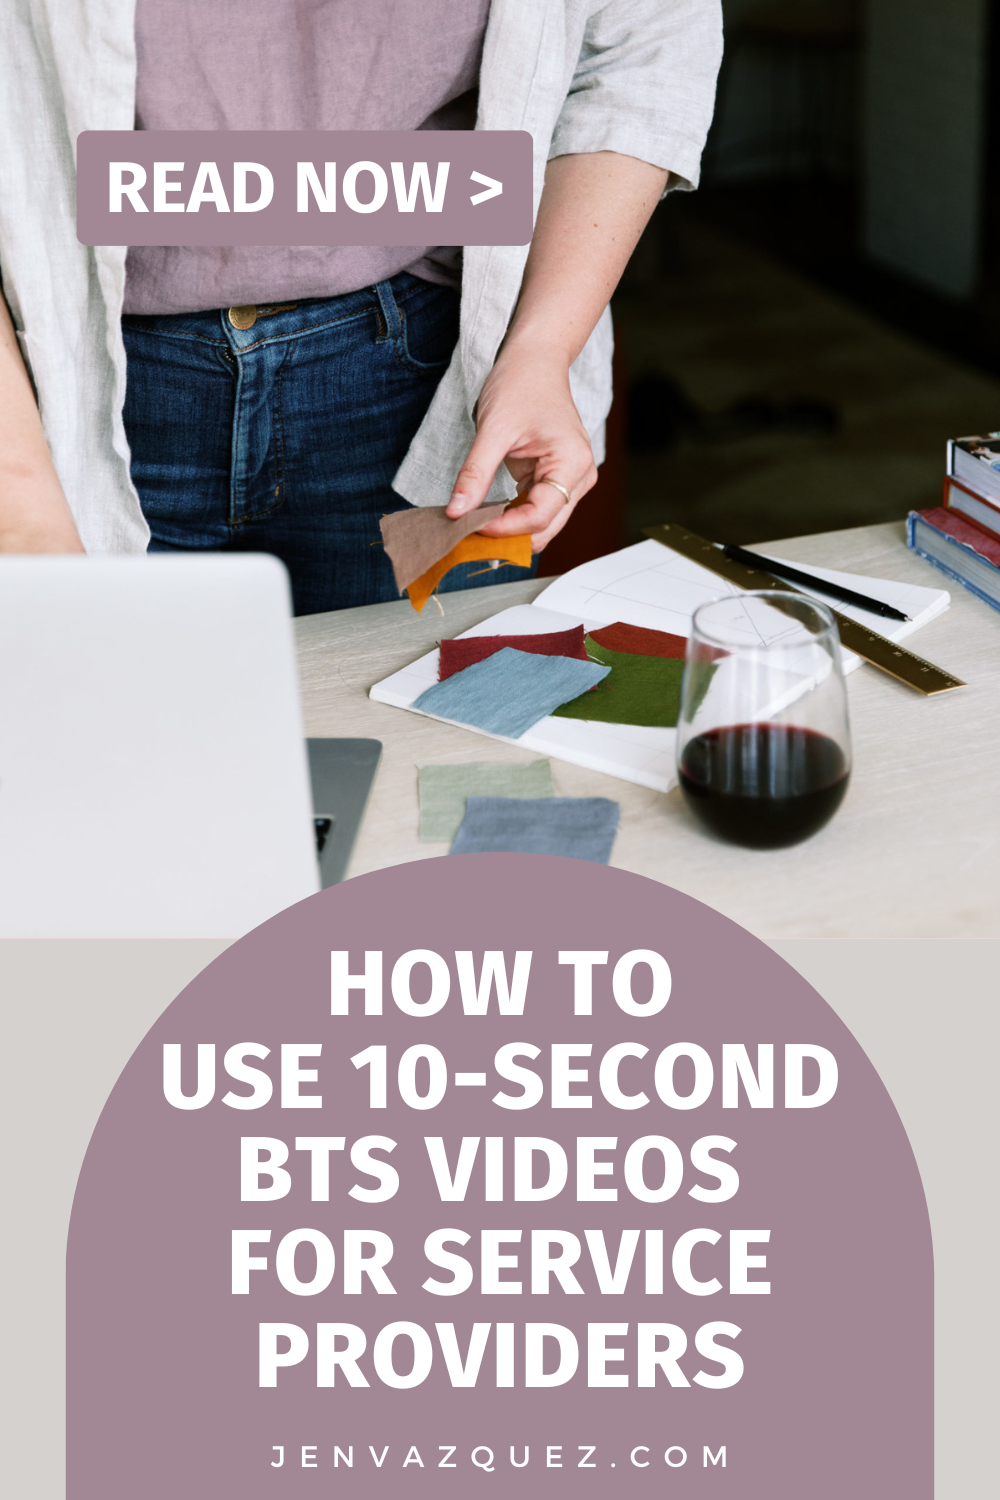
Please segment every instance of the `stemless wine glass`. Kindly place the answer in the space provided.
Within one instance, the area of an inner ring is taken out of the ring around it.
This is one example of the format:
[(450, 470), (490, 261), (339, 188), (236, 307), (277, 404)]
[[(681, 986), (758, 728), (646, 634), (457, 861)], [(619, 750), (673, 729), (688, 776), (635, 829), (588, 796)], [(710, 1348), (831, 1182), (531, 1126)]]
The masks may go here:
[(696, 609), (687, 648), (677, 740), (679, 782), (689, 807), (713, 833), (730, 841), (756, 848), (775, 848), (800, 842), (818, 831), (834, 815), (846, 792), (851, 766), (850, 733), (837, 627), (830, 609), (809, 597), (782, 591), (757, 591), (715, 600)]

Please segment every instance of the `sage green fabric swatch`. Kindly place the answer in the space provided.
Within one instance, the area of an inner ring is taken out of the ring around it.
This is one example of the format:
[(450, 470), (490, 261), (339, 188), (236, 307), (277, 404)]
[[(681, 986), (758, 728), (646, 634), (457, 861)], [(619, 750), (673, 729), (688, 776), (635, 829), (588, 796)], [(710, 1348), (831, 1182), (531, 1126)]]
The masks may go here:
[(547, 758), (527, 762), (473, 762), (461, 764), (423, 765), (417, 768), (420, 808), (419, 839), (429, 842), (451, 842), (464, 820), (467, 797), (551, 798), (554, 794), (551, 764)]
[(552, 711), (554, 716), (574, 719), (655, 727), (677, 727), (684, 662), (668, 658), (632, 655), (607, 649), (588, 636), (585, 641), (588, 654), (593, 661), (611, 668), (610, 673), (596, 687)]

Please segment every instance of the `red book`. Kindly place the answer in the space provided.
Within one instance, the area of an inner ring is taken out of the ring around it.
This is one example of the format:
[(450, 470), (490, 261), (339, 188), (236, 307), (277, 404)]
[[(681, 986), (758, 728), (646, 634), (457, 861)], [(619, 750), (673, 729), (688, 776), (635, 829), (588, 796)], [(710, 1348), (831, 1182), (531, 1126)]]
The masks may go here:
[(1000, 505), (976, 492), (949, 476), (944, 481), (944, 509), (958, 513), (991, 536), (1000, 537)]
[(974, 550), (978, 555), (994, 566), (1000, 568), (1000, 539), (981, 528), (970, 523), (966, 517), (957, 513), (954, 509), (935, 508), (916, 513), (923, 521), (961, 544)]

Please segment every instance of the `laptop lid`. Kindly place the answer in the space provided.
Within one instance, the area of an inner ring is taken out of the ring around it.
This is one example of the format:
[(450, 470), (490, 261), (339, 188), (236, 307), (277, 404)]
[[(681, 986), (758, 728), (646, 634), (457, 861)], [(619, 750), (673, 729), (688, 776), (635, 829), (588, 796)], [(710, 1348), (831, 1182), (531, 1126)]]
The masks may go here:
[(0, 937), (236, 937), (319, 888), (306, 753), (299, 705), (289, 587), (280, 562), (257, 554), (153, 555), (137, 557), (0, 557)]

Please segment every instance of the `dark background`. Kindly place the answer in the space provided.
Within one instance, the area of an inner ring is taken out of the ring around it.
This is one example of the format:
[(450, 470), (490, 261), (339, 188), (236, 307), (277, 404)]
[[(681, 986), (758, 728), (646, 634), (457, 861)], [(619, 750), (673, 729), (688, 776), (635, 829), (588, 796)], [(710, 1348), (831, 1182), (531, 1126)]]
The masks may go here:
[(657, 209), (613, 300), (616, 334), (616, 398), (599, 489), (585, 500), (571, 527), (545, 554), (544, 572), (553, 572), (641, 537), (641, 527), (672, 518), (715, 540), (758, 541), (894, 520), (940, 502), (946, 438), (1000, 427), (1000, 111), (988, 83), (1000, 54), (1000, 0), (723, 0), (728, 44), (699, 192), (671, 194)]

